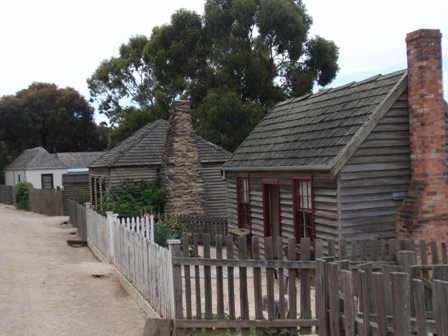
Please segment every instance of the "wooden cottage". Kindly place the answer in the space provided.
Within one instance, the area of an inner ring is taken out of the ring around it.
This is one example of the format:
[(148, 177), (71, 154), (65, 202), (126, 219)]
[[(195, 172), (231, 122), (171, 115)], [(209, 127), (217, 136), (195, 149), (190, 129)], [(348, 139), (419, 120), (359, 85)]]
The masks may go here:
[[(446, 159), (446, 118), (442, 83), (440, 34), (439, 30), (420, 30), (407, 35), (408, 69), (374, 77), (278, 103), (264, 118), (235, 152), (223, 168), (226, 175), (228, 198), (228, 220), (230, 224), (245, 229), (258, 236), (296, 237), (298, 243), (301, 237), (329, 239), (358, 239), (403, 237), (448, 239), (448, 213)], [(423, 204), (437, 204), (420, 210)], [(431, 229), (420, 229), (425, 226)]]
[[(127, 180), (136, 181), (145, 180), (150, 181), (160, 175), (161, 171), (162, 157), (164, 153), (167, 136), (170, 126), (170, 122), (160, 119), (143, 127), (111, 149), (106, 152), (89, 166), (90, 171), (91, 201), (94, 205), (99, 203), (109, 187), (116, 186)], [(204, 193), (205, 201), (204, 208), (206, 216), (225, 216), (226, 194), (225, 182), (222, 176), (221, 168), (225, 161), (230, 157), (230, 153), (218, 146), (213, 144), (194, 134), (200, 159), (200, 163), (205, 187)]]

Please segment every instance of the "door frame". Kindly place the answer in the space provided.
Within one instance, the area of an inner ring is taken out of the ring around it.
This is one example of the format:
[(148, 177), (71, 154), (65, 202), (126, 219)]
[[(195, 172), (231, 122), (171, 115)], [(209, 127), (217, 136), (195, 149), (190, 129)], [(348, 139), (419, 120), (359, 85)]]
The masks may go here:
[(272, 232), (271, 233), (270, 217), (271, 219), (270, 203), (271, 201), (269, 195), (269, 189), (273, 186), (277, 186), (277, 195), (278, 219), (277, 217), (279, 228), (279, 236), (281, 236), (281, 223), (280, 218), (281, 220), (280, 197), (280, 185), (278, 179), (263, 179), (262, 182), (263, 187), (262, 189), (263, 211), (264, 237), (271, 236)]

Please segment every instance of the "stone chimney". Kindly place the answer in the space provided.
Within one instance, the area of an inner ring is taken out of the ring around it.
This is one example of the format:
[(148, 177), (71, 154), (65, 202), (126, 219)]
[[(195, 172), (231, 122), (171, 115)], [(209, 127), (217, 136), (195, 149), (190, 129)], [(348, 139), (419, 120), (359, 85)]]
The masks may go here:
[(409, 123), (411, 158), (411, 183), (406, 197), (399, 210), (396, 223), (397, 238), (407, 238), (417, 240), (441, 240), (448, 241), (448, 172), (446, 166), (447, 156), (446, 151), (445, 110), (443, 94), (441, 42), (441, 34), (439, 30), (423, 29), (407, 34), (408, 84)]
[(200, 161), (196, 138), (192, 125), (190, 110), (190, 101), (177, 101), (173, 103), (170, 113), (170, 126), (167, 135), (164, 154), (162, 155), (161, 172), (161, 179), (162, 185), (166, 192), (166, 213), (169, 215), (181, 214), (182, 215), (204, 215), (204, 181)]

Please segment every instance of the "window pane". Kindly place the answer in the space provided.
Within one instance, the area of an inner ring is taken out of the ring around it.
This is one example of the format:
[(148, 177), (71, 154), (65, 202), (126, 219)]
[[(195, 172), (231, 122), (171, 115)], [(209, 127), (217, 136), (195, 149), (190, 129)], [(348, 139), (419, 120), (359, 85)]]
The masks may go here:
[(241, 227), (250, 228), (250, 193), (249, 178), (237, 178), (237, 184), (238, 184), (237, 188), (238, 196), (237, 194), (238, 206), (238, 226)]
[(301, 238), (309, 238), (314, 241), (315, 229), (314, 224), (313, 201), (313, 187), (311, 178), (306, 177), (302, 179), (299, 178), (295, 180), (295, 200), (296, 206), (295, 222), (296, 230), (295, 228), (297, 242), (299, 242)]
[(51, 174), (43, 174), (42, 173), (41, 178), (42, 189), (53, 189), (53, 175)]

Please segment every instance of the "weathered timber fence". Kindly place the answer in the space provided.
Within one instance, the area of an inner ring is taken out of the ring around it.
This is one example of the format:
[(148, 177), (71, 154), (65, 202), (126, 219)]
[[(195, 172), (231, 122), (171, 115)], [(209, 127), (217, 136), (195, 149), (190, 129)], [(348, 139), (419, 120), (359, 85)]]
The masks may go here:
[(64, 196), (63, 191), (56, 190), (52, 190), (36, 189), (33, 188), (29, 190), (29, 210), (38, 213), (50, 216), (63, 216), (67, 214), (64, 208)]
[(83, 241), (87, 241), (87, 230), (86, 211), (85, 206), (73, 200), (67, 200), (67, 209), (70, 220), (71, 225), (76, 228), (80, 237)]
[(316, 240), (311, 248), (310, 240), (303, 240), (298, 247), (294, 239), (252, 238), (249, 245), (246, 237), (238, 237), (237, 245), (232, 235), (217, 235), (213, 244), (210, 234), (185, 234), (180, 244), (170, 244), (170, 251), (152, 243), (147, 219), (128, 219), (120, 222), (116, 215), (110, 213), (107, 218), (81, 206), (86, 214), (87, 239), (90, 247), (109, 260), (161, 317), (172, 319), (175, 335), (209, 334), (213, 331), (242, 335), (314, 334), (327, 335), (424, 335), (430, 334), (447, 335), (448, 272), (446, 243), (386, 240), (326, 241)]
[[(185, 235), (180, 246), (173, 246), (173, 278), (175, 298), (175, 318), (174, 323), (176, 335), (209, 333), (213, 330), (230, 331), (237, 331), (245, 335), (254, 332), (266, 335), (282, 333), (290, 335), (307, 334), (314, 332), (318, 322), (313, 303), (314, 291), (312, 280), (316, 262), (311, 259), (312, 252), (309, 239), (302, 240), (300, 254), (296, 253), (296, 244), (295, 237), (286, 241), (281, 238), (264, 237), (264, 253), (259, 249), (260, 243), (258, 237), (253, 237), (250, 244), (252, 251), (248, 254), (246, 237), (239, 237), (238, 242), (237, 254), (233, 254), (236, 248), (233, 236), (216, 236), (216, 248), (211, 249), (210, 236), (205, 234), (202, 250), (198, 248), (197, 241), (190, 242), (189, 236)], [(285, 244), (291, 252), (279, 258), (274, 256), (282, 256)], [(320, 250), (313, 252), (320, 256)], [(299, 254), (301, 259), (296, 259)]]
[[(31, 188), (29, 191), (29, 210), (38, 213), (50, 216), (65, 216), (68, 212), (67, 203), (68, 197), (63, 191), (57, 190), (48, 190)], [(12, 186), (0, 185), (0, 203), (9, 204), (14, 204), (15, 191), (15, 187)]]
[[(355, 250), (362, 253), (354, 253), (351, 258), (345, 259), (329, 258), (317, 260), (316, 271), (316, 291), (317, 313), (319, 317), (319, 335), (426, 335), (431, 334), (448, 335), (448, 271), (446, 243), (442, 242), (389, 241), (371, 240), (354, 242)], [(431, 265), (427, 264), (428, 245), (430, 247)], [(345, 242), (341, 242), (339, 252), (343, 256)], [(440, 260), (445, 264), (434, 264)]]
[(86, 212), (87, 234), (87, 241), (90, 247), (104, 256), (122, 274), (161, 317), (166, 318), (174, 318), (171, 266), (171, 256), (169, 250), (150, 241), (151, 237), (148, 218), (125, 218), (119, 219), (116, 214), (108, 213), (107, 218), (88, 208), (84, 208)]
[(14, 204), (14, 187), (5, 185), (0, 185), (0, 203), (9, 204), (11, 205)]
[(179, 217), (181, 222), (185, 227), (185, 229), (192, 235), (198, 235), (199, 239), (199, 243), (203, 242), (203, 234), (209, 234), (211, 242), (214, 246), (215, 242), (215, 238), (218, 234), (224, 236), (228, 234), (228, 229), (227, 218), (223, 217), (215, 217), (193, 216), (189, 216), (183, 215)]

